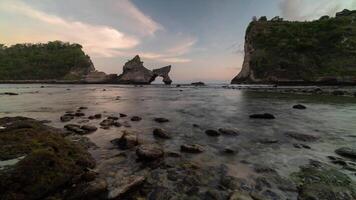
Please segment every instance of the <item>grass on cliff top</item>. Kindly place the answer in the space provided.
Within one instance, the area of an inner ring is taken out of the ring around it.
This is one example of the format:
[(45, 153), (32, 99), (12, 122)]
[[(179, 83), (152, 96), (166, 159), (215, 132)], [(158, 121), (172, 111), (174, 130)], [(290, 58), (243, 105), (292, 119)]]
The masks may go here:
[[(85, 172), (87, 168), (91, 168), (95, 165), (94, 161), (89, 154), (80, 146), (78, 146), (67, 140), (61, 135), (53, 129), (43, 125), (37, 121), (31, 120), (24, 118), (0, 118), (0, 126), (8, 127), (0, 132), (0, 160), (4, 160), (16, 158), (20, 156), (26, 156), (13, 166), (8, 167), (0, 171), (0, 199), (42, 199), (56, 192), (62, 188), (68, 187), (76, 176), (79, 176)], [(6, 124), (11, 123), (11, 125)]]
[(309, 81), (321, 76), (356, 76), (356, 15), (354, 15), (304, 22), (276, 21), (261, 21), (251, 22), (246, 33), (249, 37), (255, 50), (251, 60), (251, 65), (255, 72), (255, 76), (262, 78), (268, 76), (272, 76), (290, 78), (302, 78)]

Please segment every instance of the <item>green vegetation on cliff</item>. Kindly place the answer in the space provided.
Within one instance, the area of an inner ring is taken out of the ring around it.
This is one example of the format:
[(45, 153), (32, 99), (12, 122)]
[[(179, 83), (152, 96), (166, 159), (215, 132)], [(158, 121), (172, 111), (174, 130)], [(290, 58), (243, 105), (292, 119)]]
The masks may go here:
[(8, 47), (4, 45), (0, 44), (0, 80), (47, 80), (51, 79), (60, 80), (77, 80), (81, 78), (81, 76), (86, 74), (94, 69), (93, 65), (89, 57), (83, 51), (81, 45), (77, 44), (64, 43), (59, 41), (55, 41), (44, 44), (18, 44)]
[(251, 22), (246, 33), (246, 45), (249, 45), (249, 52), (245, 52), (245, 60), (248, 55), (250, 60), (247, 64), (250, 72), (247, 77), (237, 77), (235, 81), (241, 80), (246, 80), (250, 82), (275, 82), (292, 81), (319, 82), (325, 81), (354, 82), (356, 75), (356, 12), (346, 10), (337, 14), (336, 18), (330, 18), (326, 16), (322, 17), (318, 20), (307, 22), (300, 22), (284, 21), (280, 18), (275, 18), (269, 21), (262, 17), (260, 20)]

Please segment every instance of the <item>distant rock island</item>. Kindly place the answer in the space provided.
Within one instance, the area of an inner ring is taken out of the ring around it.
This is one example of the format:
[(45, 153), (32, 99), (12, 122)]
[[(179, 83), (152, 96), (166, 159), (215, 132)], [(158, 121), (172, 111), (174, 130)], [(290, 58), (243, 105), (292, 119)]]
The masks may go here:
[(250, 23), (247, 29), (245, 39), (245, 56), (241, 72), (231, 81), (232, 84), (251, 83), (294, 84), (356, 84), (356, 11), (344, 10), (336, 14), (336, 17), (323, 16), (318, 20), (307, 22), (298, 22), (284, 21), (281, 17), (276, 17), (268, 21), (266, 17), (262, 17), (254, 20)]
[(152, 71), (148, 69), (143, 66), (143, 63), (138, 55), (136, 55), (133, 59), (126, 62), (124, 66), (123, 67), (123, 72), (122, 74), (118, 76), (118, 80), (117, 82), (121, 84), (149, 84), (155, 80), (158, 76), (162, 77), (165, 84), (169, 84), (173, 83), (169, 76), (169, 73), (171, 69), (171, 65), (161, 68), (152, 70)]
[(17, 44), (9, 47), (0, 44), (0, 83), (101, 83), (124, 84), (149, 84), (155, 80), (158, 76), (162, 77), (165, 84), (172, 84), (169, 74), (171, 69), (170, 65), (162, 68), (151, 70), (144, 67), (143, 63), (138, 55), (124, 65), (122, 74), (118, 76), (117, 74), (108, 74), (96, 70), (89, 56), (84, 53), (81, 45), (66, 43), (59, 41), (35, 44)]

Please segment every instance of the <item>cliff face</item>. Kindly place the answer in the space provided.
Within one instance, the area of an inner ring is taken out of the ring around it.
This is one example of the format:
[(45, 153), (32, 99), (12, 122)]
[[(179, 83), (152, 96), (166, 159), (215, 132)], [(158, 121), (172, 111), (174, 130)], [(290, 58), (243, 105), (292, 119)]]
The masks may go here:
[(59, 41), (55, 41), (44, 44), (18, 44), (8, 47), (0, 44), (0, 80), (68, 80), (72, 81), (77, 80), (81, 80), (86, 75), (96, 70), (89, 56), (84, 53), (81, 45), (65, 43)]
[(247, 83), (256, 83), (315, 84), (356, 84), (356, 11), (351, 11), (345, 10), (337, 14), (336, 18), (330, 18), (326, 16), (314, 21), (308, 22), (294, 22), (284, 21), (280, 18), (275, 18), (268, 21), (263, 16), (260, 20), (251, 22), (246, 32), (245, 41), (245, 57), (241, 72), (231, 81), (232, 84)]
[(155, 69), (152, 71), (148, 69), (143, 66), (143, 63), (138, 55), (136, 55), (133, 59), (128, 61), (123, 67), (123, 72), (122, 74), (118, 76), (118, 81), (116, 82), (123, 84), (149, 84), (154, 81), (157, 76), (159, 76), (163, 77), (163, 82), (166, 84), (171, 84), (172, 81), (168, 75), (171, 69), (171, 66), (167, 66), (159, 69)]

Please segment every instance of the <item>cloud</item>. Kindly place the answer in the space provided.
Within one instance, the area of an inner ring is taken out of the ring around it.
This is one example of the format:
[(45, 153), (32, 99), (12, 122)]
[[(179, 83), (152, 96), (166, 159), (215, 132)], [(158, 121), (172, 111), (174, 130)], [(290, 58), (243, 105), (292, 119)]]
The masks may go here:
[(281, 12), (281, 16), (289, 20), (299, 20), (299, 21), (316, 19), (324, 15), (334, 16), (336, 12), (340, 11), (346, 8), (351, 9), (356, 8), (356, 1), (354, 0), (312, 0), (314, 1), (308, 0), (281, 0), (279, 5)]
[(150, 17), (146, 15), (142, 12), (129, 0), (118, 0), (115, 5), (118, 12), (123, 15), (126, 19), (130, 19), (134, 21), (134, 25), (138, 27), (140, 32), (144, 35), (154, 35), (155, 32), (159, 30), (164, 30), (163, 26), (156, 22)]
[[(74, 42), (82, 44), (86, 52), (87, 52), (91, 55), (98, 56), (111, 57), (120, 54), (119, 50), (132, 48), (138, 45), (140, 41), (136, 38), (125, 34), (114, 28), (107, 26), (89, 24), (79, 21), (70, 21), (54, 15), (48, 14), (42, 11), (35, 9), (21, 1), (5, 1), (0, 2), (0, 9), (3, 12), (8, 12), (35, 20), (41, 25), (42, 29), (38, 30), (28, 30), (30, 33), (26, 41), (16, 41), (21, 39), (16, 37), (16, 34), (9, 36), (13, 42), (46, 42), (52, 40), (61, 40), (70, 42)], [(42, 32), (44, 27), (46, 32)]]

